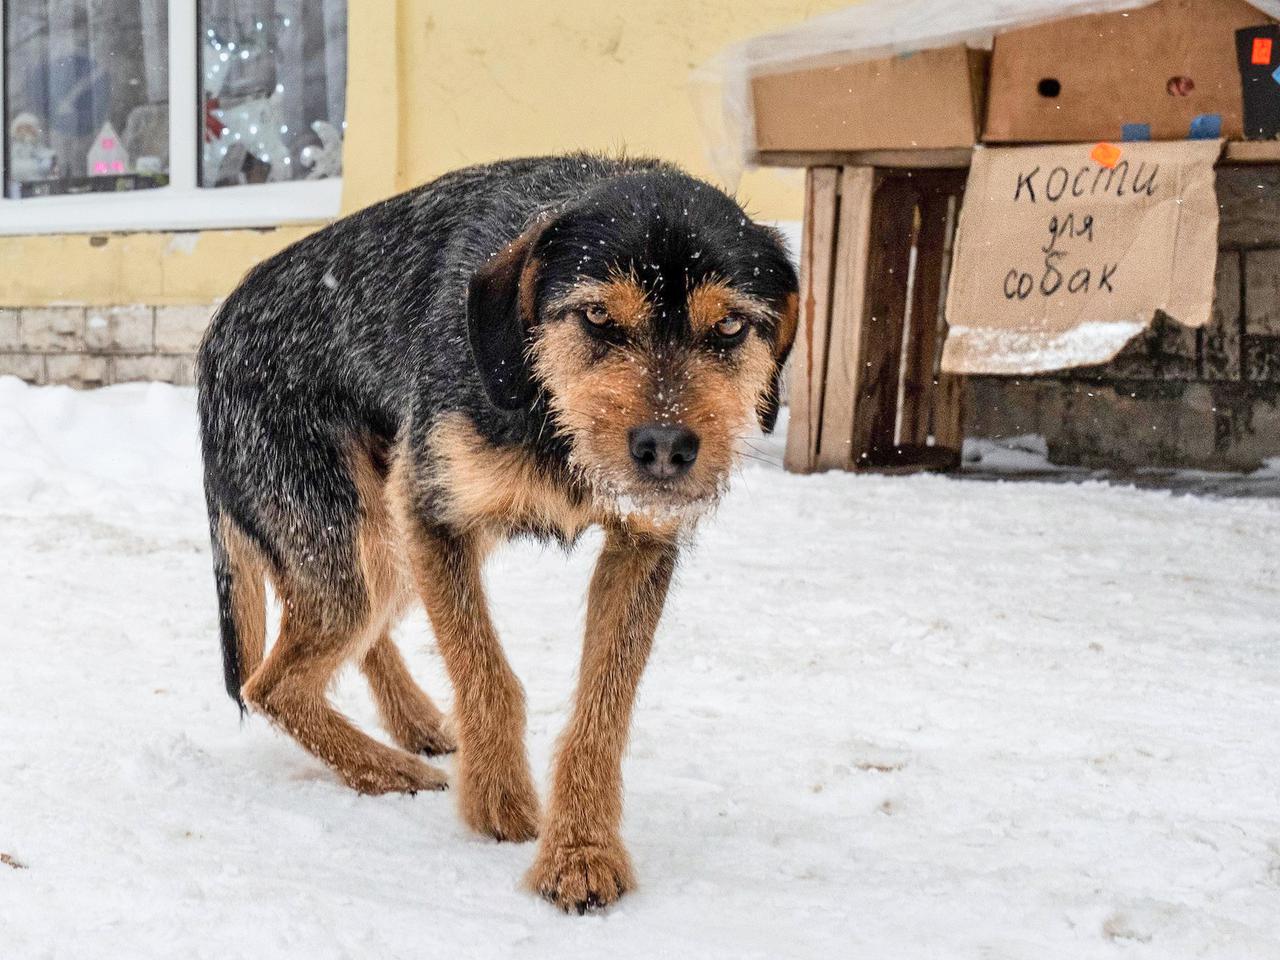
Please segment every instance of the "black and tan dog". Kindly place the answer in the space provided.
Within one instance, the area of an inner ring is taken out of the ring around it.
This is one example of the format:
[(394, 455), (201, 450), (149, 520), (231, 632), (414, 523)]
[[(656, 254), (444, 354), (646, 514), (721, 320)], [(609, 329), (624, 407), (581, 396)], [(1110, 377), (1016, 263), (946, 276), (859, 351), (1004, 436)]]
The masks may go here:
[[(205, 338), (198, 361), (200, 419), (227, 688), (232, 697), (266, 715), (360, 792), (443, 789), (447, 776), (415, 755), (458, 751), (457, 776), (463, 818), (475, 830), (506, 841), (542, 840), (528, 883), (554, 903), (578, 911), (612, 902), (634, 883), (621, 837), (620, 765), (636, 691), (684, 535), (725, 488), (740, 435), (756, 415), (769, 426), (776, 412), (777, 379), (796, 327), (796, 276), (777, 235), (753, 223), (727, 195), (660, 162), (579, 155), (514, 161), (462, 170), (332, 224), (258, 266), (225, 302)], [(549, 811), (542, 818), (524, 746), (524, 698), (490, 621), (480, 575), (485, 555), (497, 542), (522, 534), (572, 543), (593, 523), (606, 535), (591, 586), (576, 705), (555, 764)], [(409, 674), (388, 632), (415, 599), (424, 603), (456, 694), (452, 729)], [(339, 666), (354, 658), (367, 677), (395, 750), (360, 732), (327, 702), (326, 689)], [(269, 579), (284, 605), (278, 640), (264, 660), (265, 585)]]

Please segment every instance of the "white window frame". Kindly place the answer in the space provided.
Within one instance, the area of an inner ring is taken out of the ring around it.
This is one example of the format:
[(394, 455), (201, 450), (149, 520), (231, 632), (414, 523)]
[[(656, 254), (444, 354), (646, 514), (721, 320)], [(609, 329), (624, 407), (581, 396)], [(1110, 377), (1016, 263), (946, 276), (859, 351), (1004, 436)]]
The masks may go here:
[[(0, 235), (130, 232), (272, 227), (286, 224), (323, 222), (335, 218), (341, 209), (342, 177), (202, 189), (198, 184), (198, 147), (203, 126), (198, 85), (196, 0), (168, 0), (169, 184), (163, 187), (108, 193), (92, 193), (16, 199), (0, 196)], [(5, 44), (0, 42), (0, 91), (7, 78), (4, 67)], [(0, 135), (8, 136), (8, 120), (5, 116)], [(3, 151), (0, 151), (0, 183), (3, 183)]]

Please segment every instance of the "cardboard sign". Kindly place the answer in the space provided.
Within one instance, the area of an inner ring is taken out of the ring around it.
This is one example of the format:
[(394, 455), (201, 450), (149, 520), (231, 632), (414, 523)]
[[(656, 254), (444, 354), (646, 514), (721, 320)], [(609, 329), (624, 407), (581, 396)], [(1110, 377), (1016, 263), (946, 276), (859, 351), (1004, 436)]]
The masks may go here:
[(947, 302), (948, 335), (942, 365), (945, 371), (975, 373), (1030, 373), (1105, 362), (1152, 322), (1158, 309), (1186, 326), (1198, 327), (1210, 321), (1213, 300), (1218, 216), (1213, 167), (1222, 149), (1221, 141), (1185, 141), (1087, 145), (975, 150), (961, 213)]

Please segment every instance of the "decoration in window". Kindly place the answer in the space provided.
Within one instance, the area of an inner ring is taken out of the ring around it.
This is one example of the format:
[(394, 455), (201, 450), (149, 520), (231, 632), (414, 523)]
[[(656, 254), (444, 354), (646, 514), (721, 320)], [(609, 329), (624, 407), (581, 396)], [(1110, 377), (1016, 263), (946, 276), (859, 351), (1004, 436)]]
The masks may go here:
[(346, 53), (346, 0), (200, 0), (200, 71), (203, 115), (200, 184), (206, 187), (313, 179), (340, 175), (345, 112)]

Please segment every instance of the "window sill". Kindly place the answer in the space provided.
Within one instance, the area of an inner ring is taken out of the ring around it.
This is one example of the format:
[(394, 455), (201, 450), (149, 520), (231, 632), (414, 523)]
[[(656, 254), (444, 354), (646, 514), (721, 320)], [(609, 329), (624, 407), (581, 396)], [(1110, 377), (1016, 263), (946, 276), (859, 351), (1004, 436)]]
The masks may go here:
[(328, 179), (205, 189), (184, 189), (172, 186), (148, 190), (33, 198), (18, 200), (0, 199), (0, 236), (43, 234), (63, 234), (251, 228), (267, 228), (290, 224), (324, 222), (337, 217), (341, 206), (342, 178)]

